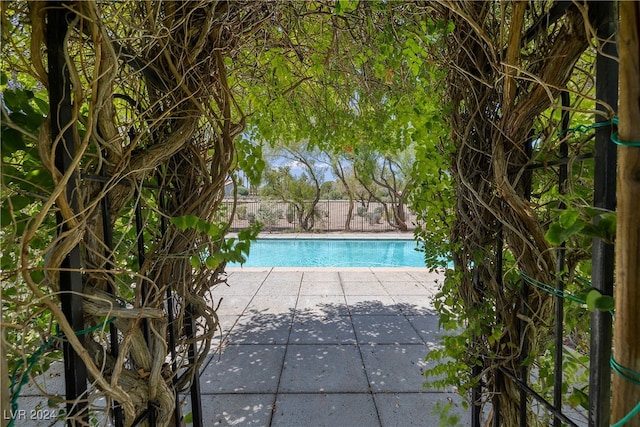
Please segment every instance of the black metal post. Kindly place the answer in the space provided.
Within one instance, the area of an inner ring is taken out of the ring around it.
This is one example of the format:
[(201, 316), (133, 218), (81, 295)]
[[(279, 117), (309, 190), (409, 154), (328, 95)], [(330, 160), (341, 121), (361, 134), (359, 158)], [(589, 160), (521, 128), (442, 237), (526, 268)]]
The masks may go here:
[[(472, 412), (471, 423), (472, 427), (481, 427), (481, 412), (482, 382), (481, 375), (484, 368), (476, 363), (472, 369), (472, 377), (478, 379), (478, 384), (472, 388), (472, 404), (471, 408)], [(476, 292), (480, 292), (481, 287), (478, 269), (474, 266), (473, 275), (473, 285)], [(474, 331), (473, 338), (473, 347), (472, 351), (476, 351), (478, 340), (477, 334)]]
[[(528, 356), (529, 349), (526, 343), (526, 324), (524, 320), (520, 319), (518, 323), (518, 334), (521, 341), (521, 350), (519, 375), (522, 383), (526, 385), (528, 382), (529, 371), (524, 362)], [(528, 425), (527, 415), (528, 409), (527, 405), (528, 401), (528, 396), (524, 387), (520, 387), (519, 426), (524, 427)], [(521, 291), (521, 297), (519, 311), (523, 314), (523, 318), (528, 318), (528, 302), (529, 290), (527, 282), (523, 279), (521, 279), (522, 286)], [(530, 200), (531, 196), (533, 179), (531, 170), (526, 170), (523, 176), (524, 180), (523, 185), (523, 194), (526, 200)], [(524, 152), (528, 161), (532, 158), (533, 144), (534, 132), (531, 130), (524, 144)]]
[[(589, 427), (596, 427), (610, 425), (611, 372), (609, 361), (611, 354), (612, 330), (611, 314), (597, 310), (591, 316), (589, 403)], [(615, 108), (618, 103), (618, 64), (615, 59), (617, 52), (614, 38), (617, 21), (615, 2), (607, 2), (589, 1), (590, 16), (596, 29), (598, 38), (605, 41), (598, 52), (596, 63), (596, 98)], [(596, 128), (595, 150), (594, 193), (594, 207), (615, 210), (616, 204), (616, 173), (617, 153), (616, 146), (610, 142), (610, 128)], [(593, 242), (592, 265), (592, 286), (605, 295), (613, 295), (614, 269), (614, 246), (596, 238)], [(606, 121), (606, 117), (596, 116), (596, 121)], [(602, 105), (598, 104), (597, 109), (604, 110)]]
[[(522, 353), (520, 359), (520, 370), (519, 374), (521, 383), (527, 386), (528, 382), (528, 369), (524, 362), (529, 351), (528, 345), (526, 345), (525, 336), (526, 326), (524, 320), (519, 320), (519, 335), (521, 342)], [(525, 387), (520, 387), (519, 424), (520, 427), (527, 427), (527, 401), (528, 399)], [(528, 285), (525, 280), (521, 280), (522, 284), (521, 294), (520, 313), (526, 318), (528, 315), (528, 311), (527, 304), (529, 292)]]
[[(203, 425), (200, 383), (200, 374), (197, 370), (194, 374), (190, 390), (191, 396), (192, 418), (193, 427), (202, 427)], [(193, 308), (189, 305), (186, 311), (186, 317), (185, 321), (186, 333), (189, 338), (192, 338), (195, 334), (196, 329), (195, 320), (193, 316)], [(197, 350), (196, 343), (194, 342), (189, 345), (188, 356), (191, 367), (196, 366)]]
[[(102, 183), (102, 188), (105, 193), (101, 201), (102, 219), (102, 223), (104, 242), (106, 249), (105, 257), (106, 259), (105, 268), (108, 272), (108, 292), (115, 296), (117, 294), (117, 290), (113, 281), (113, 274), (109, 272), (113, 269), (113, 235), (109, 209), (110, 205), (107, 193), (106, 185)], [(119, 351), (118, 330), (112, 322), (109, 326), (110, 340), (110, 353), (114, 359), (118, 357)], [(112, 407), (113, 415), (113, 422), (116, 427), (122, 427), (124, 424), (124, 416), (122, 408), (118, 402), (114, 402)]]
[[(63, 7), (63, 2), (51, 1), (47, 13), (47, 25), (46, 38), (48, 57), (49, 95), (52, 144), (57, 144), (55, 152), (55, 166), (63, 174), (70, 169), (75, 154), (74, 149), (76, 142), (73, 121), (73, 107), (71, 97), (71, 83), (68, 65), (65, 59), (65, 37), (69, 28), (69, 23), (75, 14), (70, 10)], [(83, 330), (83, 314), (81, 262), (79, 246), (75, 246), (67, 255), (62, 262), (60, 274), (60, 296), (62, 310), (75, 332)], [(87, 402), (80, 399), (87, 391), (87, 367), (66, 339), (63, 346), (68, 425), (87, 423)], [(77, 211), (77, 174), (73, 173), (66, 186), (66, 195), (69, 205), (73, 211)], [(61, 215), (57, 213), (58, 234), (67, 231), (68, 227)], [(84, 336), (77, 336), (83, 344)]]
[[(563, 359), (564, 305), (564, 300), (562, 296), (556, 296), (555, 301), (555, 311), (554, 316), (555, 320), (554, 335), (555, 342), (554, 357), (554, 380), (553, 405), (558, 411), (562, 410)], [(560, 145), (560, 158), (568, 158), (567, 130), (569, 127), (569, 117), (570, 97), (567, 91), (561, 93), (562, 110), (561, 133), (564, 138)], [(563, 242), (556, 255), (556, 278), (555, 285), (560, 295), (564, 290), (564, 284), (562, 276), (565, 266), (565, 243)], [(565, 194), (568, 175), (568, 167), (566, 163), (559, 166), (559, 194)], [(562, 423), (559, 417), (554, 417), (554, 427), (561, 427)], [(567, 206), (561, 200), (559, 204), (559, 209), (563, 209)]]
[[(171, 355), (171, 363), (173, 376), (174, 394), (175, 403), (174, 412), (174, 417), (176, 425), (180, 425), (181, 416), (180, 403), (180, 398), (176, 383), (178, 370), (177, 361), (175, 323), (175, 311), (171, 286), (168, 286), (166, 292), (166, 305), (168, 320), (168, 338)], [(159, 203), (162, 210), (166, 213), (166, 202), (163, 190), (159, 190)], [(168, 227), (166, 216), (162, 215), (161, 218), (161, 231), (163, 236), (166, 235)]]
[[(136, 190), (134, 194), (136, 198), (135, 213), (135, 221), (137, 237), (137, 247), (138, 255), (139, 269), (141, 272), (146, 259), (145, 250), (143, 224), (142, 211), (139, 191)], [(149, 298), (149, 286), (144, 277), (141, 281), (141, 307), (146, 306)], [(144, 340), (150, 348), (151, 345), (151, 335), (149, 323), (149, 319), (145, 318), (142, 321)], [(156, 409), (150, 401), (147, 408), (148, 414), (149, 426), (155, 426), (156, 420)]]
[[(496, 280), (498, 289), (503, 289), (503, 260), (504, 240), (502, 224), (499, 228), (497, 232), (496, 257)], [(494, 420), (493, 427), (499, 427), (501, 422), (500, 417), (500, 412), (501, 408), (500, 403), (499, 394), (495, 393), (492, 401), (494, 413)], [(495, 390), (502, 390), (504, 381), (504, 377), (499, 369), (496, 369), (494, 373), (495, 379)], [(496, 313), (500, 312), (496, 308)]]

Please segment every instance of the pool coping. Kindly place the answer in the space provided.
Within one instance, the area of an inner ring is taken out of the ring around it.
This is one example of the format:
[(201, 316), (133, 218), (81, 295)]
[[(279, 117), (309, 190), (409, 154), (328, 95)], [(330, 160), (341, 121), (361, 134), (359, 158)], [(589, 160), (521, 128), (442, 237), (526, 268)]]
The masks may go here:
[[(234, 266), (225, 268), (225, 272), (262, 272), (266, 271), (273, 272), (298, 271), (302, 272), (317, 271), (369, 271), (382, 272), (387, 271), (391, 272), (408, 271), (422, 272), (431, 271), (428, 266), (412, 266), (384, 267), (296, 267), (290, 266), (266, 267), (239, 267)], [(437, 273), (445, 273), (444, 268), (442, 271), (438, 270), (432, 270)]]
[[(413, 232), (395, 232), (373, 233), (338, 232), (316, 233), (274, 233), (262, 232), (258, 235), (258, 239), (302, 239), (335, 240), (416, 240)], [(232, 238), (237, 238), (238, 232), (228, 233), (227, 237)]]

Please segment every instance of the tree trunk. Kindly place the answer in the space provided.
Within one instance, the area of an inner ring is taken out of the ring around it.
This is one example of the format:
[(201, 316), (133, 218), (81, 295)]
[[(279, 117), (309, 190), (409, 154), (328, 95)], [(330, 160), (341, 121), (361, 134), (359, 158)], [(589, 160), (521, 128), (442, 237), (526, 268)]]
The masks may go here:
[(349, 199), (349, 205), (345, 223), (344, 231), (348, 232), (352, 230), (350, 224), (353, 217), (353, 213), (355, 205), (353, 196), (350, 192)]
[(395, 222), (397, 226), (400, 231), (407, 231), (408, 227), (406, 223), (406, 217), (404, 209), (404, 200), (400, 199), (394, 206), (394, 212)]
[[(616, 362), (625, 368), (637, 374), (640, 370), (640, 335), (637, 328), (640, 323), (640, 261), (640, 222), (638, 215), (640, 208), (640, 147), (623, 146), (618, 147), (617, 218), (616, 251), (616, 273), (617, 283), (615, 297), (614, 357)], [(640, 13), (640, 4), (633, 2), (620, 2), (620, 32), (619, 36), (620, 72), (619, 137), (621, 141), (640, 141), (640, 78), (639, 61), (640, 35), (638, 17)], [(618, 422), (633, 410), (640, 400), (640, 386), (632, 383), (638, 380), (637, 376), (626, 374), (632, 381), (617, 373), (613, 379), (613, 394), (612, 423)], [(640, 415), (635, 415), (634, 422), (628, 425), (640, 425)]]

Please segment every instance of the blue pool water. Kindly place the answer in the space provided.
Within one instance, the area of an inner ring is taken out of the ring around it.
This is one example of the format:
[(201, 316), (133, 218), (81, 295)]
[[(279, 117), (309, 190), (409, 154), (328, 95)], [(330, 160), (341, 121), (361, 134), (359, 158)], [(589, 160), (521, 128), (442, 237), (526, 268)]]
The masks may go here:
[[(250, 254), (243, 266), (252, 267), (425, 267), (423, 254), (416, 250), (417, 246), (416, 242), (412, 240), (345, 240), (323, 239), (260, 239), (251, 244)], [(239, 264), (231, 263), (228, 266), (239, 266)]]

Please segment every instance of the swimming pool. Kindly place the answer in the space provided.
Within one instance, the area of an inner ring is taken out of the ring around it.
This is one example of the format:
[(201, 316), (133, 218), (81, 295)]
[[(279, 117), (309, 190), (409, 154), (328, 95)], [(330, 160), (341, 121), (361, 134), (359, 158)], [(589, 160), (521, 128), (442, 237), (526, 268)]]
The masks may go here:
[[(414, 240), (332, 239), (259, 239), (251, 244), (250, 254), (243, 266), (250, 267), (425, 267), (423, 254), (417, 250), (417, 244)], [(229, 267), (236, 267), (241, 265), (230, 262)]]

